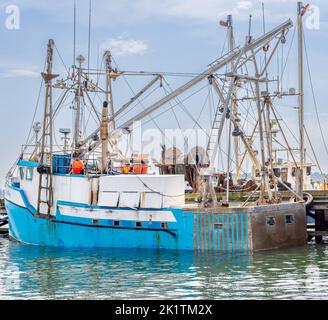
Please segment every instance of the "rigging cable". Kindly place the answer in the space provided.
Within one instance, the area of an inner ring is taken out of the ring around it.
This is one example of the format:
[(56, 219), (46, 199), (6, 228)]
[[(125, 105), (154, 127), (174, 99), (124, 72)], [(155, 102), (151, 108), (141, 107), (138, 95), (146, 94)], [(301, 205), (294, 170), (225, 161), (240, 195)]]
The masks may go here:
[(68, 75), (69, 75), (70, 72), (69, 71), (59, 51), (55, 43), (54, 42), (54, 46), (57, 53), (62, 63), (65, 68)]
[(119, 116), (117, 117), (117, 121), (121, 120), (121, 119), (127, 115), (139, 105), (141, 101), (142, 102), (144, 101), (149, 97), (153, 94), (153, 93), (159, 89), (159, 86), (156, 86), (152, 91), (141, 99), (139, 101), (136, 105), (130, 107), (130, 109), (125, 111)]
[[(291, 51), (294, 41), (296, 32), (296, 28), (294, 26), (293, 36), (292, 34), (292, 39), (288, 52), (284, 66), (282, 70), (281, 71), (280, 79), (282, 79), (286, 70), (287, 65)], [(279, 65), (279, 60), (278, 62), (278, 67)]]
[(74, 15), (73, 19), (74, 23), (73, 32), (73, 65), (75, 65), (76, 55), (76, 0), (74, 2)]
[[(204, 130), (200, 124), (198, 122), (192, 115), (182, 102), (179, 97), (175, 97), (174, 99), (177, 103), (177, 105), (181, 107), (185, 112), (196, 124), (200, 129), (204, 131)], [(163, 76), (163, 80), (165, 84), (166, 84), (168, 88), (171, 92), (172, 93), (173, 91), (170, 85)], [(207, 86), (209, 85), (207, 84), (206, 86), (201, 89), (208, 87)]]
[[(149, 114), (148, 116), (158, 129), (163, 135), (165, 137), (166, 137), (165, 134), (153, 117)], [(134, 96), (136, 96), (136, 94), (133, 89), (132, 87), (124, 75), (123, 74), (123, 78), (125, 82)], [(137, 98), (137, 99), (144, 110), (146, 110), (146, 108), (142, 102), (141, 102), (139, 98)], [(117, 64), (115, 59), (112, 56), (113, 61), (119, 71), (119, 69), (118, 64)]]
[[(277, 111), (277, 107), (276, 109), (272, 103), (272, 108), (275, 113), (281, 118), (277, 120), (280, 121), (282, 121), (286, 127), (289, 132), (295, 140), (296, 143), (299, 144), (299, 140), (298, 139), (289, 127), (286, 122), (282, 117), (278, 110)], [(315, 163), (315, 160), (314, 162), (312, 158), (307, 152), (306, 154), (309, 158), (311, 161), (311, 162)], [(287, 149), (288, 151), (288, 148)]]
[(311, 68), (310, 67), (308, 55), (306, 42), (305, 39), (305, 35), (303, 31), (304, 42), (305, 54), (306, 56), (307, 68), (309, 76), (309, 80), (311, 88), (312, 95), (315, 109), (316, 116), (320, 131), (322, 140), (327, 154), (328, 156), (328, 148), (325, 140), (321, 123), (318, 110), (317, 102), (314, 89), (312, 78)]
[[(41, 80), (39, 90), (35, 107), (34, 111), (31, 126), (28, 135), (27, 139), (26, 144), (27, 145), (30, 139), (31, 134), (33, 129), (33, 127), (37, 112), (39, 104), (41, 98), (41, 94), (44, 81), (42, 77)], [(43, 71), (44, 73), (46, 66), (46, 61), (47, 61), (46, 59), (44, 63)]]
[(89, 0), (89, 18), (88, 35), (88, 73), (90, 69), (90, 54), (91, 38), (91, 26), (92, 20), (91, 22), (92, 18), (92, 0)]

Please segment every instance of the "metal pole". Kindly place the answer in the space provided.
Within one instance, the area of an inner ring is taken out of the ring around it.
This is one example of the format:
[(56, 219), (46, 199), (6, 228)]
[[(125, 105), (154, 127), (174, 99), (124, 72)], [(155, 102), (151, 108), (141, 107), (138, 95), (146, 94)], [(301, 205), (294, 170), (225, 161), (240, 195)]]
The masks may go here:
[(264, 190), (266, 181), (265, 156), (265, 148), (264, 143), (263, 126), (261, 104), (260, 90), (259, 81), (257, 81), (256, 84), (256, 92), (257, 104), (259, 124), (260, 140), (261, 160), (261, 186), (260, 201), (262, 204), (264, 197)]
[[(226, 193), (226, 200), (228, 204), (229, 202), (230, 184), (230, 174), (231, 142), (232, 126), (232, 122), (231, 118), (236, 114), (236, 103), (234, 102), (236, 90), (235, 91), (236, 87), (233, 85), (232, 97), (231, 104), (231, 113), (229, 121), (228, 140), (228, 146), (227, 163), (226, 182), (227, 180)], [(232, 15), (228, 15), (227, 19), (228, 27), (228, 36), (229, 42), (228, 40), (229, 46), (228, 44), (229, 51), (232, 51), (234, 48), (233, 23), (232, 25)], [(234, 140), (236, 162), (238, 165), (238, 137), (235, 137)], [(235, 63), (231, 62), (230, 67), (230, 72), (234, 72), (234, 64)], [(237, 175), (238, 177), (238, 173), (237, 171)]]
[[(73, 65), (75, 65), (76, 59), (76, 0), (74, 2), (74, 19), (73, 17), (74, 22), (73, 39)], [(73, 78), (74, 76), (75, 68), (73, 68)]]
[(227, 175), (226, 179), (227, 183), (226, 190), (226, 200), (228, 204), (229, 202), (230, 184), (230, 172), (231, 154), (231, 143), (232, 127), (232, 123), (231, 118), (230, 116), (228, 135), (228, 146), (227, 163)]
[[(53, 74), (52, 75), (53, 55), (54, 42), (51, 38), (48, 43), (47, 56), (47, 72), (42, 74), (46, 87), (46, 93), (44, 111), (43, 127), (41, 143), (40, 158), (40, 166), (44, 166), (45, 164), (49, 164), (49, 171), (43, 180), (43, 173), (39, 173), (39, 187), (38, 191), (37, 214), (41, 214), (41, 203), (47, 203), (47, 214), (49, 217), (53, 201), (52, 178), (53, 165), (52, 161), (53, 143), (53, 121), (52, 98), (52, 80), (58, 76)], [(46, 199), (42, 201), (42, 190), (45, 191)], [(45, 181), (46, 186), (42, 185)]]
[(107, 162), (108, 142), (109, 132), (108, 123), (108, 103), (106, 100), (103, 105), (102, 114), (102, 120), (100, 133), (101, 137), (102, 145), (102, 173), (106, 173), (107, 171)]
[(108, 103), (110, 107), (110, 117), (112, 120), (110, 121), (111, 123), (112, 130), (115, 130), (116, 126), (114, 115), (115, 111), (114, 110), (113, 98), (112, 91), (112, 83), (111, 79), (112, 65), (112, 58), (110, 51), (105, 51), (104, 57), (106, 64), (106, 100)]
[[(269, 96), (265, 96), (264, 99), (265, 99), (264, 104), (264, 109), (267, 113), (264, 113), (265, 123), (265, 129), (267, 133), (267, 148), (269, 157), (268, 161), (269, 163), (270, 173), (272, 177), (272, 181), (274, 184), (274, 188), (275, 194), (274, 192), (274, 197), (276, 197), (276, 190), (277, 192), (276, 183), (274, 179), (273, 180), (274, 173), (273, 166), (273, 162), (272, 157), (273, 159), (272, 144), (273, 146), (272, 130), (270, 116), (270, 106), (271, 102)], [(273, 197), (272, 195), (269, 177), (267, 177), (267, 181), (269, 198), (270, 202), (272, 201)]]
[(80, 133), (81, 111), (81, 96), (83, 95), (82, 84), (82, 64), (84, 63), (85, 59), (82, 55), (77, 56), (77, 61), (79, 65), (78, 70), (78, 83), (76, 93), (76, 106), (75, 127), (74, 134), (75, 152), (76, 150), (77, 152), (80, 147), (80, 142), (81, 138)]
[[(239, 137), (235, 137), (233, 138), (234, 142), (234, 148), (235, 158), (237, 166), (236, 173), (236, 182), (235, 180), (236, 184), (240, 178), (240, 168), (239, 164), (240, 160), (239, 153)], [(228, 31), (229, 47), (229, 51), (233, 50), (235, 45), (234, 40), (233, 26), (232, 17), (230, 14), (228, 17)], [(231, 112), (233, 115), (234, 119), (238, 119), (238, 106), (236, 101), (237, 97), (236, 86), (234, 86), (232, 95), (231, 106)], [(233, 72), (233, 68), (234, 66), (233, 61), (231, 64), (230, 71)], [(230, 166), (228, 166), (228, 170), (230, 170)], [(231, 138), (228, 139), (231, 140)], [(230, 122), (232, 121), (231, 119)], [(229, 155), (230, 157), (230, 152)], [(228, 189), (229, 191), (229, 186)]]
[(68, 139), (66, 133), (64, 136), (64, 154), (67, 154), (67, 145)]
[(298, 100), (299, 116), (300, 145), (299, 144), (300, 152), (300, 166), (297, 178), (297, 191), (296, 189), (298, 195), (303, 198), (303, 189), (304, 167), (304, 90), (303, 67), (303, 16), (305, 12), (302, 2), (298, 2), (298, 62), (299, 86), (299, 96)]

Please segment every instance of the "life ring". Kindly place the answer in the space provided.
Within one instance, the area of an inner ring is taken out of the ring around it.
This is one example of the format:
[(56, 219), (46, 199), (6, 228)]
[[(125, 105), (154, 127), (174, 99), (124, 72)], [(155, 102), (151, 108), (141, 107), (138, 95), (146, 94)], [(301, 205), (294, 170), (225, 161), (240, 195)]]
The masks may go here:
[[(305, 206), (307, 206), (311, 204), (313, 200), (313, 196), (309, 193), (303, 193), (303, 198), (305, 202)], [(290, 202), (293, 202), (294, 204), (296, 197), (296, 196), (294, 196), (290, 198)]]

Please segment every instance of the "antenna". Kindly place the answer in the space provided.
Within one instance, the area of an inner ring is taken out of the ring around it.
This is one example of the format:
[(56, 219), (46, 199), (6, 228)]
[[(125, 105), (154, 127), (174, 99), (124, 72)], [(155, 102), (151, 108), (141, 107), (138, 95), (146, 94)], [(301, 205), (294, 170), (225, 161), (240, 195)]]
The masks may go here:
[(90, 69), (90, 52), (91, 36), (91, 29), (92, 7), (92, 0), (89, 0), (89, 22), (88, 39), (88, 72)]
[(265, 5), (263, 1), (262, 3), (262, 16), (263, 30), (263, 34), (267, 33), (266, 32), (266, 28), (265, 15)]
[(249, 24), (248, 33), (248, 37), (246, 38), (247, 40), (246, 39), (247, 44), (250, 44), (252, 40), (251, 32), (252, 26), (252, 16), (250, 13), (249, 18)]
[(35, 134), (35, 148), (34, 155), (37, 156), (38, 156), (39, 142), (39, 134), (41, 130), (42, 129), (41, 124), (40, 122), (35, 122), (33, 126), (33, 130)]
[(76, 0), (74, 0), (74, 23), (73, 40), (73, 65), (75, 65), (76, 57)]
[(66, 128), (61, 128), (60, 130), (59, 128), (59, 133), (63, 134), (62, 140), (64, 141), (64, 154), (67, 154), (68, 148), (68, 144), (69, 138), (68, 136), (71, 132), (71, 130)]

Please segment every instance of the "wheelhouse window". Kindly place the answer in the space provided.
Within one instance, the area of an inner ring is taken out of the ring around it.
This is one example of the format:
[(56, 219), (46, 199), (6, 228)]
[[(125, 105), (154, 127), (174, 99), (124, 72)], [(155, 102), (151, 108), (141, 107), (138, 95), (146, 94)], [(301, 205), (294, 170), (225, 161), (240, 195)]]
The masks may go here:
[(296, 175), (296, 169), (294, 166), (292, 169), (292, 177), (295, 177)]
[(309, 166), (306, 168), (306, 172), (307, 176), (311, 176), (312, 168), (313, 167)]
[(283, 182), (287, 182), (288, 178), (288, 168), (281, 168), (280, 174), (281, 178), (281, 179)]
[(278, 178), (281, 176), (280, 169), (280, 168), (275, 168), (273, 169), (275, 177), (279, 177)]
[(32, 181), (33, 179), (33, 175), (34, 169), (32, 167), (28, 167), (30, 168), (27, 168), (26, 173), (26, 180)]
[(25, 167), (19, 167), (19, 172), (20, 180), (24, 180), (25, 178)]

